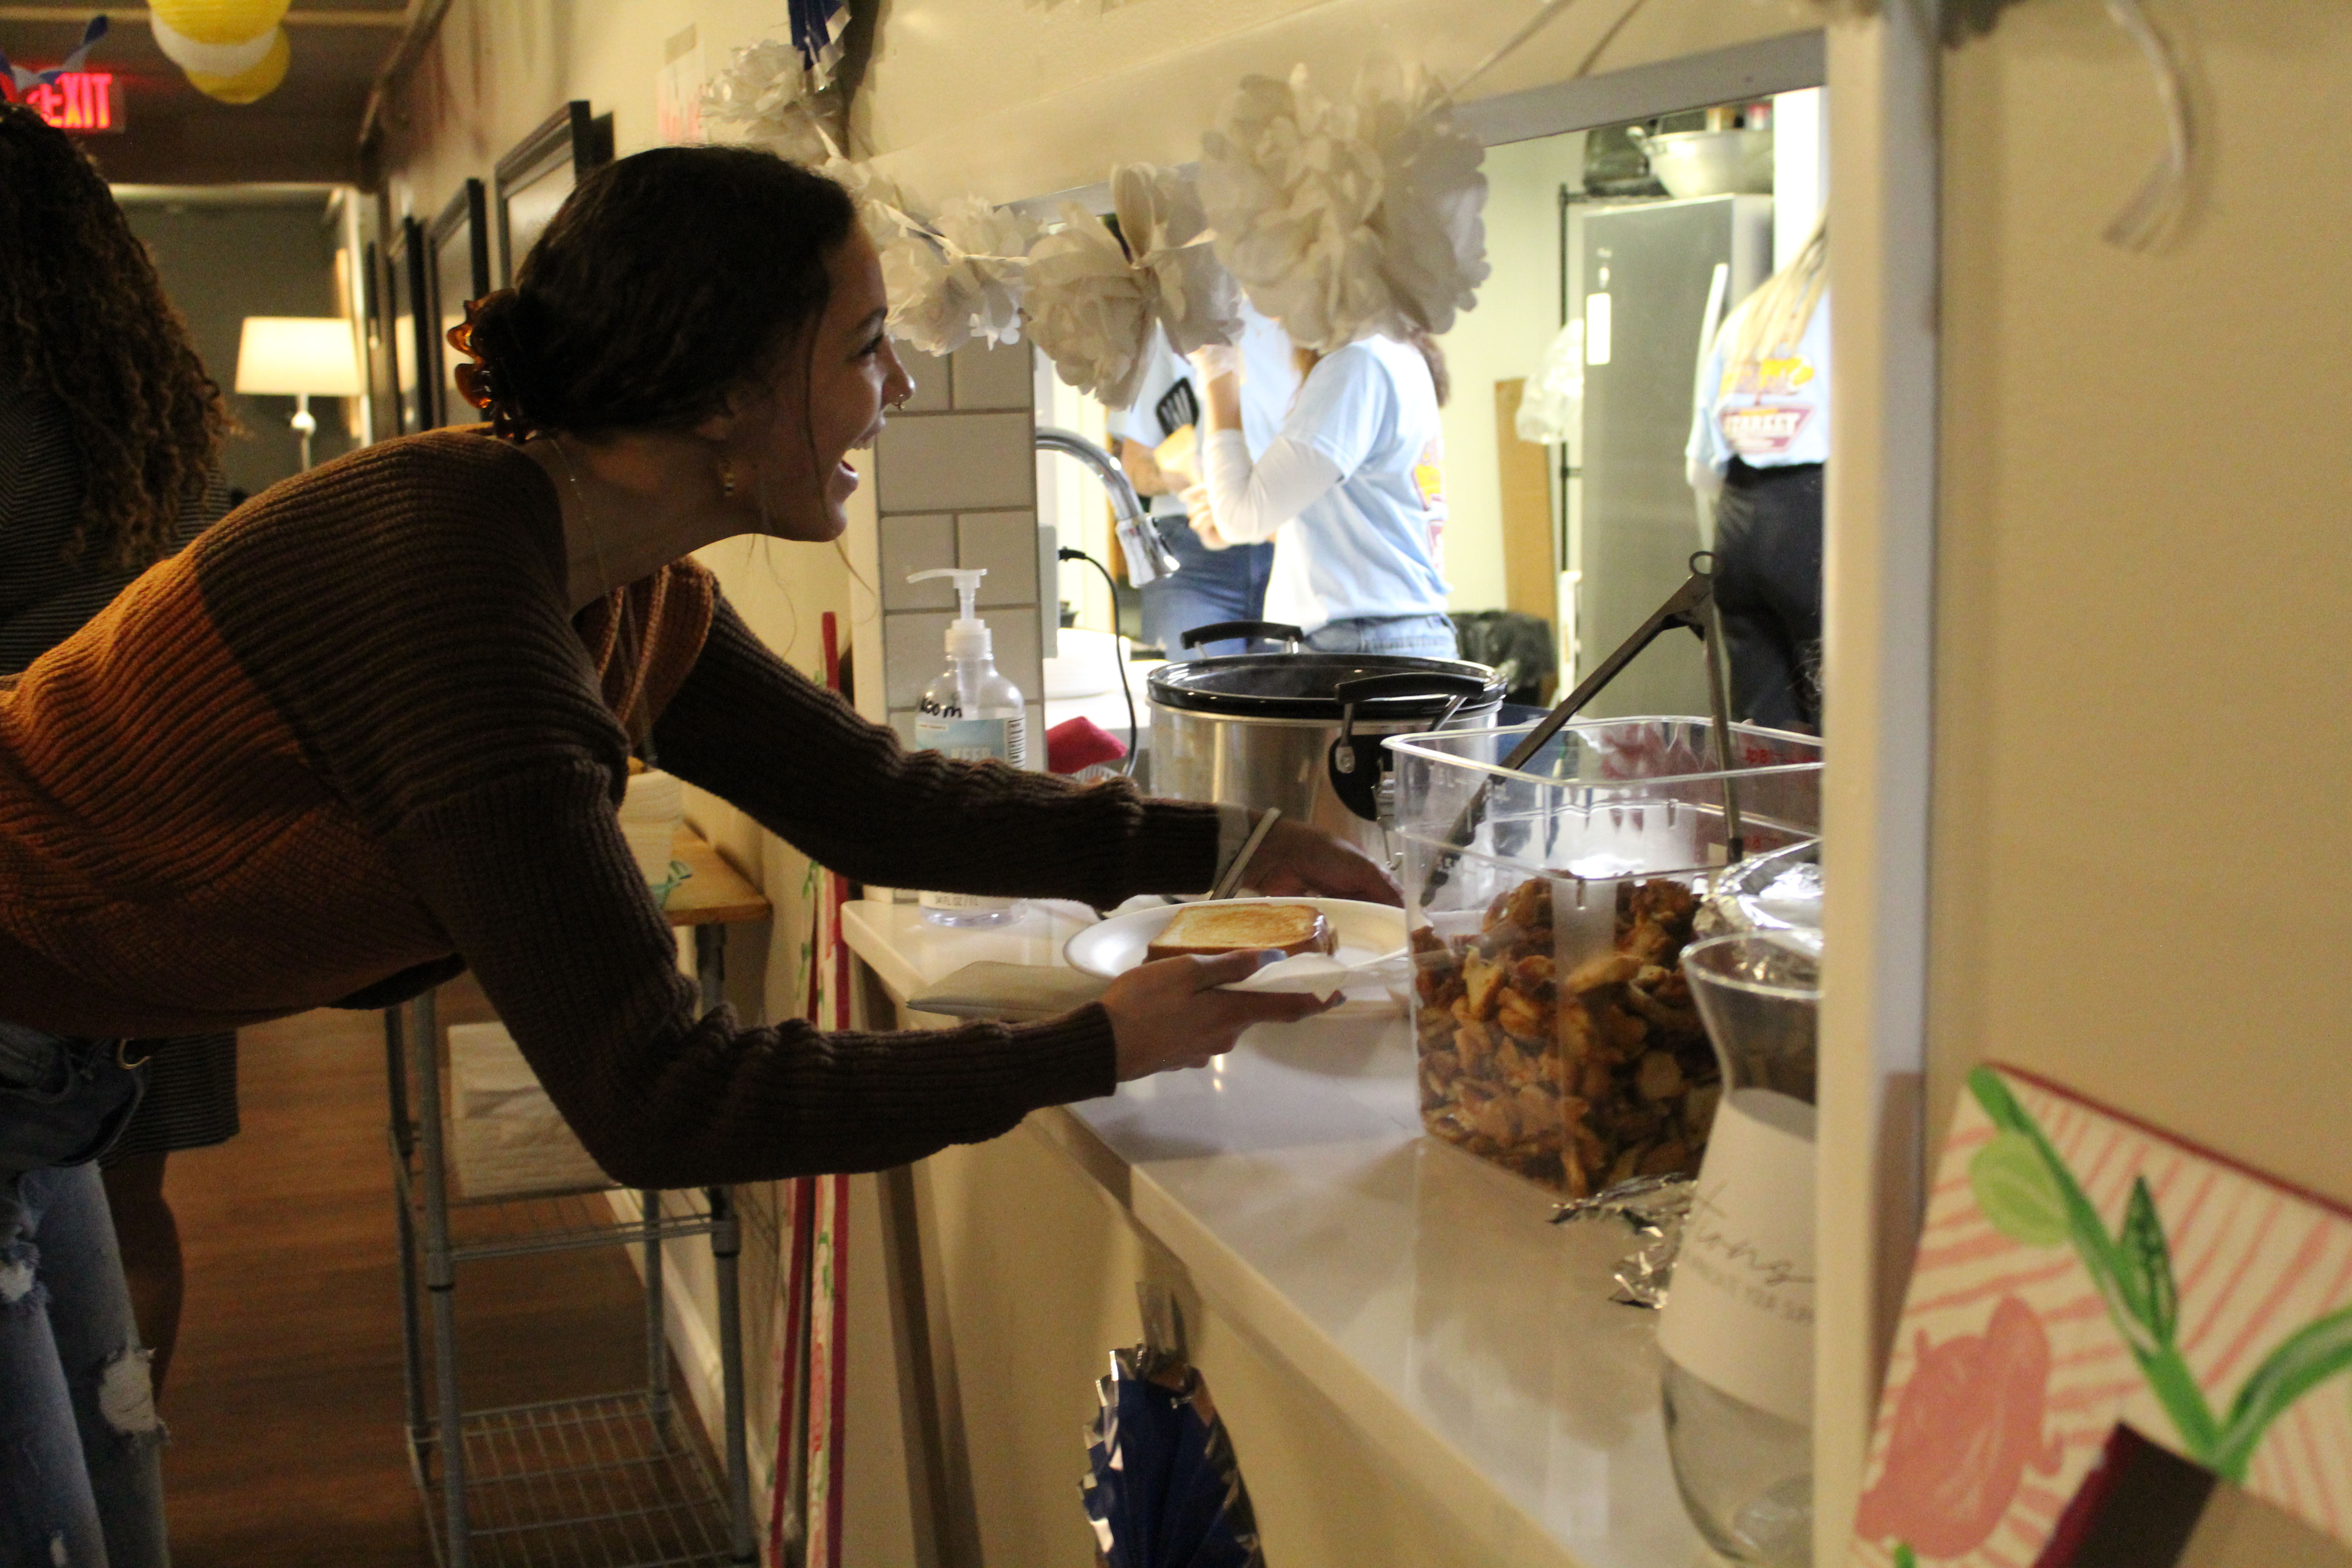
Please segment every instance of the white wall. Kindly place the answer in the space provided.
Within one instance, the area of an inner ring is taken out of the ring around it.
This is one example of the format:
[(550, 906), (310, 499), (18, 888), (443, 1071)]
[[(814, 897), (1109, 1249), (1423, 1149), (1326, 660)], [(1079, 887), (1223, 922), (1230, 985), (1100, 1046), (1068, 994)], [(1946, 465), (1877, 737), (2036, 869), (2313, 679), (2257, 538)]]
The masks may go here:
[(2352, 14), (2276, 0), (2181, 0), (2160, 12), (2184, 54), (2203, 135), (2197, 212), (2173, 242), (2142, 255), (2104, 244), (2100, 230), (2135, 192), (2162, 143), (2153, 89), (2137, 51), (2090, 5), (2010, 10), (1994, 37), (1950, 55), (1945, 76), (1944, 433), (1938, 576), (1933, 1024), (1937, 1126), (1967, 1065), (1988, 1057), (2022, 1065), (2340, 1201), (2352, 1200), (2352, 1058), (2338, 954), (2352, 921), (2352, 819), (2343, 808), (2352, 759), (2344, 626), (2352, 588), (2352, 464), (2347, 464), (2344, 370), (2352, 321), (2344, 285), (2352, 208), (2328, 194), (2352, 189), (2352, 135), (2282, 128), (2283, 107), (2329, 101), (2352, 77)]
[(1484, 168), (1489, 185), (1485, 218), (1491, 275), (1479, 292), (1477, 306), (1441, 340), (1453, 382), (1453, 396), (1443, 416), (1448, 509), (1445, 547), (1451, 606), (1465, 610), (1505, 607), (1507, 600), (1502, 540), (1495, 382), (1528, 376), (1559, 325), (1559, 191), (1562, 184), (1581, 185), (1584, 135), (1580, 132), (1488, 149)]
[[(859, 130), (887, 169), (921, 195), (937, 197), (965, 190), (1007, 201), (1100, 182), (1114, 163), (1139, 160), (1178, 164), (1197, 157), (1199, 135), (1244, 74), (1283, 74), (1302, 61), (1323, 81), (1343, 85), (1376, 52), (1419, 62), (1445, 80), (1457, 80), (1525, 25), (1535, 7), (1526, 0), (1137, 0), (1122, 5), (1003, 0), (894, 0), (884, 23), (886, 36), (859, 111)], [(1648, 0), (1610, 37), (1628, 6), (1573, 5), (1471, 90), (1473, 99), (1560, 80), (1587, 60), (1602, 72), (1820, 25), (1819, 9), (1797, 0)]]
[(1775, 95), (1773, 101), (1774, 219), (1772, 268), (1777, 271), (1792, 261), (1807, 242), (1828, 198), (1827, 90), (1819, 87)]

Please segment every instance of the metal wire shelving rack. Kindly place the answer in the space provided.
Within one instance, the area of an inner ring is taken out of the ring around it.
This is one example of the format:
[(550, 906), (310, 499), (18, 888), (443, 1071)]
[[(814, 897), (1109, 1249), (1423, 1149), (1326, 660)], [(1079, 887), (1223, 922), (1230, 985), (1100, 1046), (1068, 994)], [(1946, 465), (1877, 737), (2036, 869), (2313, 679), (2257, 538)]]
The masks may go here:
[[(407, 1448), (440, 1568), (701, 1568), (759, 1563), (751, 1510), (738, 1266), (740, 1235), (730, 1190), (718, 1186), (681, 1194), (639, 1192), (639, 1219), (615, 1217), (605, 1188), (465, 1202), (450, 1193), (436, 1003), (432, 991), (384, 1013), (391, 1146), (401, 1249)], [(619, 1245), (643, 1249), (646, 1386), (593, 1396), (472, 1410), (461, 1405), (456, 1304), (459, 1264)], [(722, 1453), (714, 1460), (670, 1384), (661, 1250), (667, 1243), (708, 1236), (715, 1262), (723, 1401)], [(720, 995), (720, 926), (695, 930), (704, 995)]]
[[(468, 1412), (462, 1417), (470, 1560), (482, 1568), (522, 1568), (552, 1561), (627, 1564), (641, 1568), (731, 1563), (730, 1521), (719, 1481), (673, 1413), (656, 1412), (647, 1393), (632, 1393)], [(437, 1430), (429, 1430), (411, 1445), (412, 1467), (429, 1504), (446, 1515), (447, 1503)], [(446, 1563), (446, 1550), (436, 1531), (440, 1559)]]

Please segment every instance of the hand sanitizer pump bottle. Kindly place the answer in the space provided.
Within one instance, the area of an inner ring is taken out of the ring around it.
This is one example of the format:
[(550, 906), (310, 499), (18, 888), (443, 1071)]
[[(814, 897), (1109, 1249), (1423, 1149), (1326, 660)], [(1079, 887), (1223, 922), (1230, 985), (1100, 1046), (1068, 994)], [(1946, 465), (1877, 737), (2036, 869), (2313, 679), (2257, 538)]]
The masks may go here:
[[(940, 577), (951, 578), (960, 600), (960, 615), (945, 634), (947, 666), (922, 695), (915, 727), (917, 746), (961, 760), (998, 760), (1018, 768), (1028, 765), (1028, 742), (1023, 693), (994, 667), (991, 633), (976, 613), (976, 599), (984, 569), (940, 569), (911, 574), (909, 583)], [(924, 890), (919, 900), (926, 920), (946, 926), (983, 926), (1002, 923), (1017, 917), (1017, 901), (1009, 898)]]

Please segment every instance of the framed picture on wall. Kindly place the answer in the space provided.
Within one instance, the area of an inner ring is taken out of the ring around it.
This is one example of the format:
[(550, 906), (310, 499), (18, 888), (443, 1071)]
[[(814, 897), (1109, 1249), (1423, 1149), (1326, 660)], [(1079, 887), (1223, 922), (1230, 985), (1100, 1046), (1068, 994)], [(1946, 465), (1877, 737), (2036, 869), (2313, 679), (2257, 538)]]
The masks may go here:
[(370, 400), (370, 427), (366, 435), (371, 441), (384, 439), (393, 434), (391, 412), (394, 402), (394, 381), (388, 353), (392, 341), (383, 247), (371, 238), (363, 243), (362, 316), (365, 353), (364, 378)]
[(491, 292), (489, 249), (484, 183), (469, 177), (436, 216), (426, 236), (432, 257), (434, 345), (440, 370), (436, 379), (438, 425), (472, 423), (476, 415), (455, 385), (455, 374), (460, 357), (448, 346), (446, 334), (464, 321), (466, 304)]
[(387, 258), (390, 289), (391, 342), (398, 435), (414, 434), (433, 426), (433, 388), (438, 374), (433, 334), (433, 311), (430, 299), (425, 230), (413, 216), (400, 219)]
[(612, 116), (592, 116), (587, 100), (571, 100), (497, 162), (494, 173), (499, 285), (510, 284), (520, 263), (582, 176), (613, 159)]

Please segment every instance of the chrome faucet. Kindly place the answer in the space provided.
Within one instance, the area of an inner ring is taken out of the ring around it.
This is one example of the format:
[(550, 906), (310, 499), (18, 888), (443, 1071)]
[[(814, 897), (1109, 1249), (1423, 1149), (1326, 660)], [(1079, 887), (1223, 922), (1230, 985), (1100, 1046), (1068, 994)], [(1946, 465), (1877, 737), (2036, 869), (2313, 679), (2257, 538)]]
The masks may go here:
[(1116, 533), (1126, 559), (1129, 581), (1138, 587), (1180, 571), (1181, 563), (1158, 535), (1133, 488), (1117, 460), (1102, 447), (1071, 430), (1039, 425), (1034, 433), (1035, 448), (1072, 457), (1091, 469), (1109, 493), (1114, 513)]

